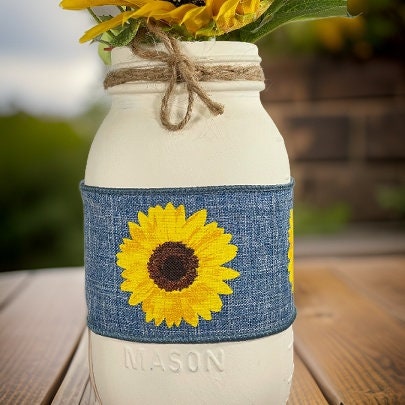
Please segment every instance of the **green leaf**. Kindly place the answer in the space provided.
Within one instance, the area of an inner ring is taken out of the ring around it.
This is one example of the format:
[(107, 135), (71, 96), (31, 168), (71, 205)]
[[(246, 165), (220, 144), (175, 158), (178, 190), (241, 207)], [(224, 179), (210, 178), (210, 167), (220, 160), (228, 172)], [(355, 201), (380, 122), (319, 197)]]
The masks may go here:
[(133, 40), (136, 35), (141, 24), (141, 20), (131, 20), (122, 28), (110, 30), (104, 33), (93, 40), (93, 42), (99, 42), (98, 53), (100, 57), (106, 65), (111, 65), (111, 49), (107, 49), (110, 48), (124, 46), (126, 46)]
[(133, 40), (136, 35), (141, 22), (140, 20), (132, 20), (130, 24), (126, 26), (125, 27), (119, 34), (112, 38), (111, 42), (110, 43), (112, 47), (126, 46), (127, 45)]
[(106, 50), (107, 46), (106, 44), (100, 42), (98, 46), (98, 53), (100, 58), (101, 58), (105, 65), (111, 65), (111, 52), (108, 50)]
[(332, 17), (346, 17), (350, 16), (347, 9), (347, 0), (274, 0), (262, 17), (240, 30), (240, 40), (247, 42), (255, 42), (276, 29), (286, 24), (291, 22)]

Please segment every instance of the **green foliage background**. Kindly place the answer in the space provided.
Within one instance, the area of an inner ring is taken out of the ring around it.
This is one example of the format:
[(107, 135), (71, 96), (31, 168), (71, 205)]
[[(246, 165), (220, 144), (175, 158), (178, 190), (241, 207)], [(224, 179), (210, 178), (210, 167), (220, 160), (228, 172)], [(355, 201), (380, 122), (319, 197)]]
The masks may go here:
[(297, 23), (285, 26), (263, 39), (259, 44), (273, 56), (281, 54), (289, 54), (296, 57), (301, 54), (315, 53), (319, 55), (354, 58), (360, 60), (368, 60), (374, 57), (387, 57), (404, 61), (405, 35), (405, 3), (401, 0), (347, 0), (348, 9), (353, 18), (337, 18), (316, 20), (309, 23)]
[[(83, 265), (83, 218), (79, 184), (84, 175), (86, 161), (92, 138), (106, 111), (104, 107), (96, 107), (81, 116), (69, 121), (55, 118), (34, 117), (22, 112), (0, 117), (0, 187), (1, 191), (0, 206), (0, 271)], [(336, 206), (319, 209), (298, 204), (295, 208), (296, 214), (296, 234), (309, 233), (326, 233), (339, 231), (347, 222), (349, 217), (348, 207)]]
[[(94, 107), (83, 115), (72, 120), (30, 116), (20, 111), (0, 118), (0, 271), (19, 269), (82, 265), (83, 259), (82, 206), (78, 185), (84, 175), (85, 163), (92, 138), (106, 111), (103, 107)], [(313, 53), (343, 57), (354, 56), (361, 59), (367, 59), (375, 56), (394, 57), (403, 62), (405, 7), (401, 0), (348, 0), (353, 14), (362, 13), (360, 17), (353, 19), (331, 19), (287, 26), (272, 34), (261, 47), (267, 49), (270, 57), (275, 57), (280, 53), (291, 54), (293, 58), (302, 53)], [(321, 210), (316, 207), (301, 206), (296, 204), (296, 234), (312, 232), (321, 233), (338, 231), (350, 219), (350, 207), (338, 205)], [(381, 204), (388, 207), (403, 207), (404, 195), (391, 190), (384, 190), (381, 194)]]
[(78, 265), (82, 263), (82, 209), (78, 187), (80, 180), (83, 176), (90, 139), (82, 134), (69, 123), (57, 120), (33, 117), (23, 113), (18, 113), (8, 116), (0, 116), (0, 188), (1, 192), (0, 205), (0, 269), (3, 270), (58, 266)]

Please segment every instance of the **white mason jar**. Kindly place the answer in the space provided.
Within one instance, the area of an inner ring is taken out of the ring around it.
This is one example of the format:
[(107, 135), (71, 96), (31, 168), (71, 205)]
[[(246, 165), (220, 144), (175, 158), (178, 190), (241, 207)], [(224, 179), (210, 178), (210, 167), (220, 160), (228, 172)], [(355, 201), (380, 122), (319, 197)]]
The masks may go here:
[[(182, 131), (171, 132), (163, 128), (159, 120), (160, 104), (165, 87), (164, 83), (138, 81), (115, 86), (109, 89), (112, 99), (111, 109), (96, 135), (89, 154), (84, 183), (90, 186), (114, 188), (164, 188), (235, 185), (277, 185), (290, 183), (290, 168), (283, 138), (261, 104), (259, 93), (265, 87), (262, 81), (219, 81), (202, 83), (203, 87), (215, 101), (226, 106), (223, 115), (213, 117), (202, 102), (196, 99), (191, 120)], [(99, 400), (104, 405), (138, 404), (143, 405), (194, 405), (203, 404), (212, 405), (285, 404), (288, 399), (293, 371), (293, 333), (290, 327), (280, 333), (255, 339), (231, 342), (192, 344), (174, 344), (140, 343), (115, 339), (89, 332), (89, 356), (92, 382)], [(213, 64), (260, 65), (260, 59), (256, 45), (236, 42), (182, 42), (182, 49), (199, 63)], [(112, 70), (127, 67), (144, 67), (161, 64), (138, 58), (127, 48), (117, 48), (112, 51)], [(173, 116), (184, 114), (187, 96), (183, 84), (178, 84), (172, 108)]]

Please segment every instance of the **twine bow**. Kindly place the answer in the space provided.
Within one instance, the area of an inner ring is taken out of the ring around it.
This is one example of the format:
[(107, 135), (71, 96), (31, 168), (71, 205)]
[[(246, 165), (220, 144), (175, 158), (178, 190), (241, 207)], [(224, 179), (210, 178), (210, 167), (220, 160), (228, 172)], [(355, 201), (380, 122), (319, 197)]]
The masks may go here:
[[(163, 81), (168, 83), (161, 102), (160, 117), (162, 125), (169, 130), (178, 131), (185, 127), (191, 117), (196, 94), (214, 116), (223, 114), (225, 106), (212, 100), (200, 84), (201, 81), (220, 80), (252, 80), (263, 81), (264, 77), (262, 69), (258, 65), (240, 66), (224, 65), (206, 66), (194, 63), (191, 59), (182, 53), (178, 40), (168, 35), (157, 26), (149, 23), (148, 30), (163, 43), (166, 51), (160, 51), (142, 46), (140, 40), (134, 40), (131, 44), (131, 49), (134, 54), (142, 58), (165, 63), (165, 67), (156, 66), (149, 68), (124, 68), (109, 72), (104, 81), (104, 87), (106, 88), (132, 81)], [(185, 83), (188, 95), (187, 109), (182, 119), (175, 124), (170, 120), (171, 100), (174, 94), (175, 87), (178, 82)]]
[[(151, 51), (140, 46), (139, 42), (133, 40), (131, 47), (134, 54), (145, 59), (156, 60), (166, 63), (169, 71), (169, 76), (168, 85), (162, 99), (160, 114), (160, 118), (164, 127), (172, 131), (182, 130), (190, 119), (194, 103), (194, 94), (196, 94), (207, 107), (214, 116), (224, 113), (224, 106), (212, 100), (204, 90), (199, 83), (196, 73), (195, 65), (187, 56), (182, 53), (177, 40), (170, 36), (153, 24), (148, 24), (149, 31), (162, 41), (167, 51)], [(175, 85), (179, 82), (184, 82), (188, 93), (188, 101), (186, 113), (182, 119), (176, 123), (171, 122), (170, 117), (170, 100), (173, 95)]]

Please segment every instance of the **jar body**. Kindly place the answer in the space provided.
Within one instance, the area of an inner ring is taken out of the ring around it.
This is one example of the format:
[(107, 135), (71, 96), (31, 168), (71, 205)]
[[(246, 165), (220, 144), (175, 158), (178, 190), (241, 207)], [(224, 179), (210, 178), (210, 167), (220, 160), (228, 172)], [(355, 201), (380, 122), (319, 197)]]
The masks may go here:
[[(196, 102), (191, 122), (182, 130), (174, 133), (163, 129), (159, 120), (159, 110), (164, 84), (154, 83), (130, 83), (113, 87), (111, 109), (96, 135), (91, 148), (86, 169), (85, 185), (98, 187), (136, 189), (286, 184), (290, 182), (289, 163), (283, 140), (276, 127), (260, 103), (259, 92), (264, 87), (262, 82), (214, 82), (203, 85), (213, 99), (225, 105), (225, 114), (213, 118), (202, 103)], [(90, 332), (90, 363), (93, 383), (102, 404), (226, 404), (232, 405), (261, 404), (265, 405), (286, 403), (289, 393), (293, 368), (292, 331), (291, 326), (282, 332), (260, 338), (240, 341), (209, 343), (142, 343), (117, 339)], [(188, 53), (205, 63), (217, 63), (258, 64), (259, 60), (255, 45), (239, 43), (183, 43)], [(116, 67), (144, 64), (125, 49), (116, 49), (113, 58)], [(184, 113), (186, 98), (183, 85), (178, 84), (173, 103), (173, 115)]]

